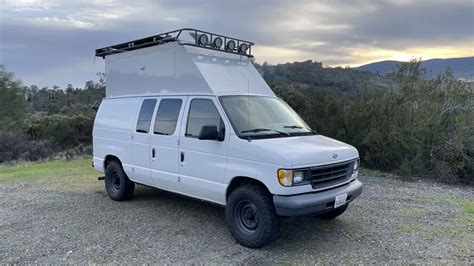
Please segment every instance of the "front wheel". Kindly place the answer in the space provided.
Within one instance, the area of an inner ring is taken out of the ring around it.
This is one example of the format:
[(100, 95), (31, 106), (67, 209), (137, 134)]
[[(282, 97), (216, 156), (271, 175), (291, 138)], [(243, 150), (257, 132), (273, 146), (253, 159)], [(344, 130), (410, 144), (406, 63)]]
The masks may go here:
[(259, 248), (275, 240), (278, 236), (280, 228), (280, 218), (275, 211), (271, 195), (265, 189), (258, 185), (254, 184), (249, 184), (236, 188), (230, 195), (227, 202), (226, 213), (226, 219), (232, 235), (241, 245), (251, 248)]
[(116, 161), (112, 161), (107, 165), (105, 173), (105, 186), (108, 196), (113, 200), (117, 201), (121, 201), (126, 200), (131, 198), (134, 191), (135, 184), (131, 181), (129, 179), (123, 170), (121, 164)]

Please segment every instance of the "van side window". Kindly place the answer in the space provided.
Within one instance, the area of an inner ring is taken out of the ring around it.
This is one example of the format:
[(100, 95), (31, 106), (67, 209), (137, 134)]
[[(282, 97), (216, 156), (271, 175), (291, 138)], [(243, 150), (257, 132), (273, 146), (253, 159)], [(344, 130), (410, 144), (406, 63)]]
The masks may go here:
[(190, 106), (187, 124), (186, 132), (185, 136), (194, 138), (198, 138), (199, 135), (203, 126), (211, 126), (215, 125), (219, 130), (220, 134), (224, 132), (224, 124), (222, 119), (212, 100), (206, 99), (193, 99)]
[(154, 130), (154, 134), (167, 135), (171, 135), (175, 133), (177, 123), (182, 103), (182, 99), (162, 99), (159, 104), (159, 105), (155, 121)]
[(139, 115), (138, 119), (137, 124), (136, 132), (143, 133), (148, 133), (150, 126), (152, 117), (157, 100), (155, 99), (145, 99), (142, 104)]

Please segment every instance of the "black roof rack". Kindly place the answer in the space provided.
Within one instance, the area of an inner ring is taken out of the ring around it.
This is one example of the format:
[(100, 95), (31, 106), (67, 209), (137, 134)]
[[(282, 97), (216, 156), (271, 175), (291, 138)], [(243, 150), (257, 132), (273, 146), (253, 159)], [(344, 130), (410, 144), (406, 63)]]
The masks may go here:
[[(130, 51), (152, 46), (154, 46), (170, 42), (177, 42), (181, 45), (185, 45), (220, 51), (235, 54), (246, 56), (252, 59), (251, 48), (255, 43), (248, 41), (208, 32), (191, 28), (184, 28), (136, 40), (102, 48), (95, 50), (95, 56), (104, 58), (108, 55)], [(184, 40), (184, 38), (180, 39), (183, 33), (189, 33), (193, 40), (189, 41)]]

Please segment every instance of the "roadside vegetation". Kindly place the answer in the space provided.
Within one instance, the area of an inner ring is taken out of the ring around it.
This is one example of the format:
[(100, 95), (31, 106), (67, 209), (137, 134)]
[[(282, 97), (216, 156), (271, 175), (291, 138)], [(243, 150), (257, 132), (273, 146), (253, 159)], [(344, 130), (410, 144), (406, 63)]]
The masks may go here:
[(72, 158), (78, 155), (91, 154), (92, 130), (95, 112), (92, 108), (94, 104), (98, 105), (105, 94), (105, 88), (102, 78), (98, 83), (91, 81), (87, 81), (84, 88), (74, 88), (70, 85), (63, 89), (56, 86), (52, 88), (39, 88), (34, 85), (27, 87), (13, 77), (13, 73), (8, 72), (4, 66), (0, 66), (0, 164), (10, 164), (19, 162), (43, 160), (50, 158)]
[[(323, 68), (320, 63), (310, 61), (272, 66), (267, 64), (256, 66), (277, 94), (291, 105), (311, 127), (320, 133), (348, 143), (358, 148), (364, 167), (392, 172), (405, 177), (428, 178), (448, 182), (474, 183), (474, 104), (474, 87), (470, 84), (455, 79), (449, 70), (431, 79), (426, 79), (426, 73), (418, 59), (400, 65), (397, 71), (388, 76), (381, 76), (348, 68)], [(105, 94), (105, 83), (102, 78), (98, 82), (88, 81), (84, 88), (67, 87), (39, 88), (35, 86), (25, 86), (1, 65), (0, 70), (0, 164), (42, 160), (50, 158), (72, 158), (78, 155), (91, 153), (91, 134), (95, 111), (91, 108), (94, 104), (98, 105)]]
[[(392, 172), (405, 176), (424, 178), (431, 178), (447, 182), (455, 182), (474, 183), (474, 87), (470, 84), (455, 79), (449, 70), (431, 79), (425, 79), (426, 73), (418, 59), (410, 62), (401, 64), (396, 72), (386, 78), (391, 80), (385, 83), (385, 90), (378, 87), (365, 87), (355, 94), (328, 88), (324, 83), (318, 86), (310, 87), (296, 83), (280, 82), (286, 85), (275, 84), (275, 92), (290, 104), (309, 124), (312, 128), (323, 134), (351, 144), (359, 150), (363, 165), (369, 168)], [(291, 70), (299, 71), (283, 64), (285, 76), (291, 77)], [(272, 81), (279, 80), (268, 74), (263, 74)]]

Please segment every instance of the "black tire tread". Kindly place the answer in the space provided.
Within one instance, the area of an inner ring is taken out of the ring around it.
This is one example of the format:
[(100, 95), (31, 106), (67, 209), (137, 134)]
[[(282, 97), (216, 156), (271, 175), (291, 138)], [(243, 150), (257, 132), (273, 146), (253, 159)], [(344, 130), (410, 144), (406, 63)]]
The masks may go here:
[[(228, 199), (228, 204), (226, 210), (226, 219), (232, 235), (236, 240), (239, 243), (244, 246), (251, 248), (259, 248), (277, 239), (279, 235), (280, 227), (280, 218), (275, 211), (271, 194), (264, 188), (262, 188), (259, 184), (249, 183), (235, 189), (230, 195)], [(237, 198), (242, 197), (247, 197), (256, 204), (259, 211), (259, 222), (263, 222), (263, 228), (259, 224), (260, 230), (257, 230), (257, 236), (250, 240), (240, 234), (238, 228), (235, 224), (233, 214), (233, 205), (235, 205)]]
[[(125, 173), (119, 161), (112, 161), (108, 163), (105, 172), (105, 185), (107, 193), (112, 200), (118, 201), (122, 201), (130, 199), (133, 195), (135, 184), (131, 181), (130, 181), (128, 177)], [(108, 184), (109, 180), (107, 180), (113, 171), (116, 171), (120, 178), (121, 186), (124, 185), (117, 194), (112, 193), (108, 188)]]

